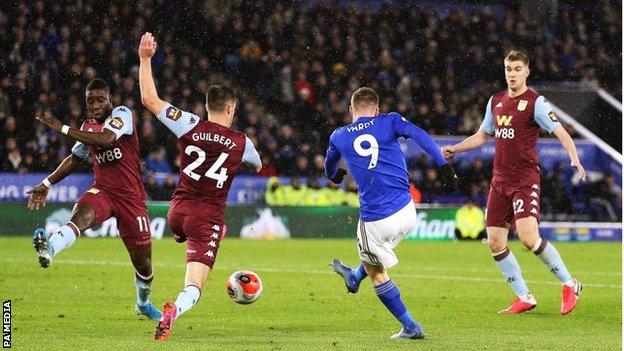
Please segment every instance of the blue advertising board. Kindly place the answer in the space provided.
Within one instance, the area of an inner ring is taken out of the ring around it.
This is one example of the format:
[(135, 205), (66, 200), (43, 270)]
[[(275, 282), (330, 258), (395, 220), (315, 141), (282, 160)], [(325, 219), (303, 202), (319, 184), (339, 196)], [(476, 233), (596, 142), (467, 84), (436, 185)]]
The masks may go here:
[[(591, 142), (584, 140), (575, 140), (581, 161), (587, 171), (614, 173), (617, 182), (621, 184), (622, 174), (622, 165), (601, 150)], [(228, 204), (245, 204), (249, 205), (263, 203), (264, 193), (266, 188), (267, 178), (246, 175), (242, 175), (235, 178), (228, 196)], [(29, 196), (25, 193), (40, 182), (48, 174), (31, 174), (21, 175), (13, 173), (0, 173), (0, 202), (15, 201), (26, 201)], [(48, 198), (48, 202), (74, 202), (89, 186), (93, 182), (92, 174), (73, 174), (52, 187)], [(557, 139), (540, 139), (538, 146), (540, 161), (543, 171), (546, 171), (558, 163), (569, 168), (569, 157)], [(478, 158), (485, 160), (493, 158), (494, 154), (494, 140), (490, 140), (481, 148), (460, 154), (455, 157), (455, 163), (468, 165)], [(414, 158), (424, 153), (412, 140), (402, 140), (402, 149), (406, 158)], [(453, 144), (464, 139), (460, 137), (435, 137), (436, 142), (441, 146)], [(287, 177), (281, 177), (283, 183), (291, 182)], [(321, 183), (327, 181), (323, 179)]]

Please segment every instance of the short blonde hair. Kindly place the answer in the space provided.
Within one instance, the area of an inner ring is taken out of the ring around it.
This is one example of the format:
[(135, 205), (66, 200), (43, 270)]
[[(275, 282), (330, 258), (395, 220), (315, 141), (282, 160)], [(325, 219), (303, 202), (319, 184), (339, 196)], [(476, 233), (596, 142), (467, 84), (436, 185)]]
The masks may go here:
[(354, 92), (351, 99), (351, 103), (354, 109), (358, 109), (362, 107), (377, 107), (379, 104), (379, 96), (373, 88), (367, 87), (361, 87)]
[(506, 55), (505, 60), (506, 61), (521, 61), (527, 66), (529, 66), (529, 59), (527, 55), (520, 51), (516, 50), (512, 50)]

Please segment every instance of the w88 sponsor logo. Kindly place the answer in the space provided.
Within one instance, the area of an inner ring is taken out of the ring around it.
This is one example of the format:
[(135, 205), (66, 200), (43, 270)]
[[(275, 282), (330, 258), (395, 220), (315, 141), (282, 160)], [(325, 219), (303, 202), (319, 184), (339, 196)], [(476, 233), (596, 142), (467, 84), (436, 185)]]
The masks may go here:
[(100, 163), (111, 162), (117, 159), (121, 159), (123, 155), (120, 148), (115, 148), (113, 149), (109, 149), (96, 154), (95, 153), (95, 158), (99, 164)]
[(512, 139), (516, 138), (515, 137), (515, 130), (512, 128), (499, 128), (495, 130), (495, 138)]

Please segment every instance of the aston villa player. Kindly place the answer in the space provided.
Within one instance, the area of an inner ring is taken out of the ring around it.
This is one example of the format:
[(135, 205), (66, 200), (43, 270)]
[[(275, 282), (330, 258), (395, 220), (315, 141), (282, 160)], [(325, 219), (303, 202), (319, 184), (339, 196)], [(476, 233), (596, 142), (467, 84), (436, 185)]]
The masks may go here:
[(29, 192), (28, 209), (38, 210), (40, 206), (45, 206), (46, 198), (50, 187), (70, 175), (84, 159), (90, 156), (92, 160), (95, 178), (94, 183), (77, 201), (70, 220), (48, 238), (44, 229), (38, 228), (33, 235), (33, 244), (37, 252), (40, 265), (44, 268), (49, 267), (53, 258), (63, 250), (69, 248), (82, 232), (112, 217), (116, 217), (119, 234), (128, 251), (135, 270), (135, 281), (137, 296), (135, 307), (138, 313), (152, 319), (160, 319), (161, 313), (149, 300), (154, 273), (151, 262), (151, 234), (147, 209), (145, 204), (146, 194), (141, 180), (138, 138), (131, 110), (123, 105), (113, 108), (110, 98), (109, 87), (105, 81), (95, 78), (86, 87), (86, 102), (88, 117), (79, 129), (69, 127), (53, 117), (44, 115), (36, 118), (54, 131), (60, 132), (77, 141), (70, 154), (58, 167), (55, 171)]
[(535, 297), (531, 294), (522, 276), (519, 264), (507, 246), (509, 228), (515, 228), (522, 243), (533, 252), (562, 283), (561, 315), (566, 315), (576, 307), (582, 284), (572, 277), (555, 247), (540, 236), (538, 224), (540, 217), (540, 169), (536, 145), (541, 129), (552, 133), (558, 138), (570, 157), (572, 167), (576, 168), (581, 180), (585, 180), (585, 172), (580, 162), (573, 140), (559, 122), (549, 103), (537, 92), (527, 87), (526, 80), (530, 73), (528, 56), (518, 51), (512, 51), (504, 58), (505, 73), (508, 89), (492, 96), (487, 105), (484, 119), (480, 128), (476, 133), (456, 145), (443, 147), (442, 154), (447, 157), (482, 146), (492, 134), (495, 140), (494, 172), (490, 187), (486, 215), (486, 229), (488, 237), (488, 243), (495, 261), (517, 296), (510, 306), (499, 313), (506, 314), (515, 314), (532, 310), (537, 304)]

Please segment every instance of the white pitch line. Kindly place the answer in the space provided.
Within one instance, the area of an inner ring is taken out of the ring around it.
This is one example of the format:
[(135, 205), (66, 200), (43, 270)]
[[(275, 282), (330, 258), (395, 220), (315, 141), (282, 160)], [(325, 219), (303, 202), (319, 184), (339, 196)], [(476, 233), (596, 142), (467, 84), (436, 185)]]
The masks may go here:
[[(470, 277), (460, 276), (429, 275), (415, 274), (395, 273), (391, 276), (402, 278), (427, 279), (454, 281), (485, 282), (490, 283), (500, 283), (505, 282), (503, 278)], [(131, 267), (131, 262), (121, 261), (89, 260), (62, 259), (58, 259), (54, 261), (59, 264), (80, 265), (124, 266)], [(335, 274), (328, 268), (328, 270), (313, 270), (297, 269), (275, 268), (263, 268), (255, 267), (252, 269), (260, 272), (281, 273), (310, 274), (315, 274), (328, 275)], [(622, 285), (593, 283), (584, 283), (585, 287), (617, 289), (622, 289)], [(554, 281), (525, 280), (528, 284), (561, 285), (561, 283)], [(181, 264), (156, 265), (156, 269), (171, 268), (184, 268), (185, 264)], [(26, 262), (24, 259), (6, 258), (0, 258), (0, 261), (9, 262)], [(240, 267), (231, 267), (219, 265), (214, 268), (216, 270), (227, 270), (240, 269)], [(595, 274), (592, 272), (587, 272), (587, 274)]]

